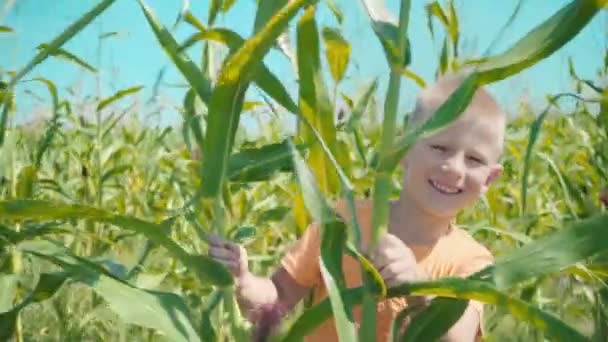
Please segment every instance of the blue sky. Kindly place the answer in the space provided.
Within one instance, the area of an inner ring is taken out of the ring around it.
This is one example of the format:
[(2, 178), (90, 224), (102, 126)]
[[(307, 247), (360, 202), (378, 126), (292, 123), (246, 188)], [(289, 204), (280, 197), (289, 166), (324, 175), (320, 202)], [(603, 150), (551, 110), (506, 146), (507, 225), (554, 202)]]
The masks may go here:
[[(102, 96), (106, 96), (117, 90), (140, 84), (146, 86), (141, 99), (148, 99), (159, 71), (164, 66), (169, 66), (163, 80), (169, 84), (184, 84), (183, 80), (159, 46), (135, 0), (118, 0), (105, 13), (63, 47), (100, 69), (103, 85)], [(573, 57), (575, 68), (581, 77), (593, 79), (603, 62), (604, 51), (608, 43), (608, 11), (603, 11), (572, 41), (556, 54), (516, 76), (491, 86), (491, 90), (508, 110), (515, 111), (518, 98), (529, 97), (534, 105), (541, 106), (547, 94), (570, 90), (572, 85), (568, 75), (568, 58)], [(15, 34), (0, 34), (0, 69), (13, 70), (20, 68), (35, 54), (37, 45), (49, 41), (68, 25), (97, 3), (93, 0), (17, 0), (9, 13), (3, 13), (2, 9), (13, 0), (0, 0), (0, 24), (15, 28)], [(367, 83), (377, 77), (385, 85), (388, 78), (388, 71), (381, 47), (374, 36), (358, 0), (337, 0), (338, 6), (346, 13), (342, 31), (352, 46), (353, 56), (347, 72), (347, 79), (339, 88), (347, 93), (356, 94)], [(461, 27), (461, 47), (465, 55), (479, 55), (485, 51), (517, 4), (514, 0), (489, 1), (485, 0), (455, 0)], [(430, 81), (437, 67), (441, 38), (434, 43), (427, 28), (424, 6), (428, 1), (413, 0), (409, 32), (414, 56), (410, 68)], [(521, 12), (494, 49), (494, 53), (501, 52), (543, 20), (569, 2), (564, 0), (524, 0)], [(83, 95), (95, 95), (95, 76), (61, 60), (49, 59), (35, 69), (28, 77), (43, 76), (54, 81), (61, 90), (61, 95), (66, 96), (65, 87), (76, 86), (82, 90)], [(249, 35), (253, 26), (256, 4), (256, 0), (237, 0), (233, 8), (218, 19), (216, 26), (228, 27), (245, 36)], [(279, 52), (271, 52), (265, 61), (296, 96), (296, 79), (289, 63)], [(18, 114), (23, 120), (42, 104), (23, 91), (28, 89), (48, 100), (44, 89), (30, 83), (20, 85)], [(166, 26), (172, 25), (181, 6), (181, 0), (146, 0)], [(417, 87), (409, 81), (404, 81), (401, 111), (411, 108)], [(163, 86), (160, 92), (175, 105), (180, 105), (185, 89)], [(192, 0), (192, 12), (204, 22), (207, 20), (208, 1)], [(321, 5), (317, 18), (320, 27), (339, 25), (330, 13)], [(98, 60), (98, 37), (101, 32), (119, 31), (122, 35), (105, 40)], [(175, 110), (168, 109), (162, 113), (161, 122), (178, 122), (180, 117)], [(176, 32), (176, 36), (184, 40), (193, 30), (183, 23)], [(397, 13), (398, 1), (387, 1), (388, 8)], [(436, 32), (443, 31), (436, 22)], [(332, 80), (326, 78), (330, 89)], [(383, 98), (384, 86), (380, 89)]]

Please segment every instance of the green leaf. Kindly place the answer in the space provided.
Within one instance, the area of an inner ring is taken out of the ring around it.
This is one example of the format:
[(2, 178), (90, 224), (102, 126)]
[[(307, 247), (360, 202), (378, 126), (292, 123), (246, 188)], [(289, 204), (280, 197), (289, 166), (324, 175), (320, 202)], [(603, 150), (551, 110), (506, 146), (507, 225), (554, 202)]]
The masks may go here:
[[(298, 108), (286, 89), (279, 80), (270, 70), (266, 65), (262, 62), (253, 77), (253, 81), (266, 93), (286, 109), (293, 113), (298, 113)], [(245, 40), (235, 32), (227, 29), (219, 28), (214, 28), (198, 33), (189, 39), (193, 42), (201, 40), (212, 40), (226, 45), (229, 49), (231, 55), (235, 52), (244, 44)], [(182, 47), (186, 47), (187, 42)]]
[(334, 0), (324, 0), (325, 3), (332, 13), (336, 19), (339, 25), (342, 25), (344, 16), (342, 11), (339, 7)]
[(256, 234), (256, 228), (254, 227), (248, 226), (244, 226), (236, 229), (234, 231), (231, 235), (231, 239), (237, 243), (242, 244), (247, 240), (250, 239), (254, 238)]
[[(210, 79), (204, 77), (200, 70), (196, 65), (185, 53), (181, 51), (180, 46), (168, 30), (164, 27), (151, 10), (144, 2), (144, 0), (138, 0), (140, 5), (151, 28), (160, 44), (163, 48), (165, 52), (179, 71), (185, 77), (189, 84), (195, 91), (203, 103), (208, 103), (211, 95), (211, 83)], [(188, 16), (189, 12), (184, 15), (186, 20), (192, 16)]]
[(68, 276), (64, 273), (41, 273), (37, 284), (33, 291), (20, 303), (8, 311), (0, 313), (0, 340), (9, 340), (13, 335), (16, 321), (20, 311), (30, 304), (41, 302), (53, 296), (61, 287), (65, 282)]
[(53, 116), (48, 125), (44, 135), (39, 141), (34, 162), (35, 167), (39, 169), (44, 155), (52, 143), (56, 134), (60, 127), (59, 117), (60, 119), (60, 105), (57, 90), (55, 84), (50, 80), (43, 78), (36, 78), (32, 80), (43, 83), (50, 93), (53, 105)]
[(443, 43), (440, 55), (439, 66), (439, 70), (438, 75), (442, 75), (446, 73), (448, 69), (448, 47), (447, 38), (445, 38)]
[(378, 81), (376, 78), (365, 90), (354, 106), (351, 116), (346, 126), (348, 131), (352, 131), (359, 127), (361, 118), (366, 111), (370, 100), (377, 90)]
[(255, 18), (253, 32), (254, 34), (258, 33), (279, 10), (288, 4), (288, 0), (259, 0)]
[(324, 27), (322, 31), (323, 40), (325, 45), (326, 53), (326, 58), (327, 58), (331, 74), (335, 82), (340, 82), (343, 78), (349, 62), (351, 50), (349, 43), (345, 40), (337, 29)]
[(273, 43), (300, 9), (306, 5), (315, 2), (314, 0), (294, 0), (270, 19), (264, 28), (246, 42), (233, 54), (226, 60), (217, 80), (217, 85), (214, 89), (210, 100), (207, 133), (203, 147), (204, 162), (201, 176), (202, 182), (201, 193), (205, 198), (218, 198), (228, 166), (228, 162), (239, 121), (245, 93), (258, 68), (264, 56), (269, 50)]
[(550, 107), (546, 107), (548, 108), (545, 110), (535, 119), (530, 128), (528, 143), (526, 147), (526, 153), (525, 153), (523, 170), (521, 187), (522, 193), (522, 214), (526, 214), (527, 208), (527, 203), (528, 183), (531, 160), (533, 149), (535, 144), (537, 140), (544, 120), (549, 112)]
[(4, 26), (0, 25), (0, 33), (11, 33), (15, 31), (11, 28), (7, 26)]
[(22, 230), (18, 232), (10, 229), (6, 227), (0, 226), (0, 248), (4, 248), (8, 244), (17, 244), (23, 241), (52, 234), (70, 234), (74, 232), (66, 228), (59, 227), (59, 223), (54, 222), (39, 224), (29, 224)]
[(48, 44), (41, 44), (36, 48), (39, 50), (50, 50), (48, 53), (51, 56), (59, 58), (73, 63), (85, 69), (94, 73), (97, 73), (97, 69), (92, 66), (77, 56), (64, 49), (60, 48), (56, 48), (51, 50), (50, 48)]
[(458, 57), (458, 53), (459, 31), (459, 26), (458, 17), (454, 5), (454, 0), (448, 1), (449, 11), (450, 18), (448, 28), (448, 33), (450, 37), (452, 44), (452, 48), (454, 58)]
[(121, 99), (126, 96), (139, 92), (143, 87), (143, 86), (139, 85), (141, 86), (136, 86), (129, 88), (121, 90), (117, 92), (111, 96), (102, 100), (98, 103), (97, 110), (98, 112), (102, 110), (109, 105)]
[(277, 222), (283, 220), (284, 218), (292, 209), (291, 207), (279, 206), (274, 208), (266, 210), (260, 213), (257, 219), (258, 224), (269, 222)]
[(432, 301), (429, 307), (414, 316), (407, 329), (403, 335), (401, 341), (436, 341), (446, 334), (449, 329), (458, 321), (468, 306), (468, 301), (450, 298), (437, 297)]
[[(299, 95), (300, 113), (320, 134), (321, 138), (328, 147), (332, 154), (336, 156), (337, 146), (336, 130), (333, 109), (322, 74), (319, 53), (319, 35), (314, 17), (316, 8), (311, 6), (306, 11), (299, 21), (297, 31), (297, 46), (299, 82)], [(339, 186), (339, 180), (335, 170), (331, 167), (331, 163), (318, 142), (313, 139), (313, 135), (308, 127), (300, 125), (301, 136), (310, 144), (310, 151), (307, 162), (311, 167), (320, 186), (322, 191), (327, 194), (334, 194), (338, 192)]]
[(209, 0), (209, 5), (208, 26), (213, 26), (214, 23), (217, 15), (222, 5), (223, 0)]
[(97, 4), (94, 8), (87, 12), (67, 28), (49, 43), (47, 48), (39, 51), (30, 62), (15, 74), (11, 79), (7, 88), (12, 89), (17, 83), (20, 80), (37, 65), (43, 61), (53, 52), (64, 44), (83, 29), (85, 27), (93, 20), (107, 9), (116, 0), (103, 0)]
[(230, 156), (227, 177), (232, 181), (237, 182), (243, 182), (266, 181), (279, 172), (293, 172), (292, 155), (287, 142), (266, 145), (259, 148), (251, 149), (243, 149)]
[(223, 0), (223, 2), (222, 6), (221, 11), (225, 13), (226, 12), (228, 12), (236, 2), (236, 0)]
[(414, 72), (408, 69), (402, 69), (398, 71), (402, 74), (402, 76), (409, 78), (415, 82), (416, 84), (422, 88), (426, 88), (426, 83), (423, 78)]
[(50, 261), (60, 266), (69, 273), (70, 278), (85, 284), (90, 287), (107, 302), (109, 306), (124, 322), (157, 330), (161, 332), (169, 339), (173, 341), (201, 341), (192, 325), (188, 308), (184, 300), (174, 293), (145, 290), (140, 289), (123, 282), (103, 272), (91, 262), (73, 255), (65, 248), (46, 241), (25, 242), (19, 246), (22, 251)]
[(144, 221), (134, 217), (121, 215), (115, 215), (106, 211), (82, 205), (73, 205), (37, 200), (18, 200), (14, 201), (0, 201), (0, 217), (11, 220), (21, 220), (25, 219), (41, 221), (77, 219), (85, 219), (95, 222), (104, 222), (142, 234), (155, 243), (164, 247), (175, 257), (183, 263), (190, 271), (194, 272), (203, 284), (211, 284), (219, 286), (228, 286), (232, 284), (232, 277), (229, 271), (219, 263), (208, 257), (201, 255), (193, 255), (188, 253), (165, 234), (159, 225)]
[(601, 215), (580, 221), (551, 235), (540, 238), (526, 245), (507, 255), (497, 258), (495, 265), (482, 272), (481, 276), (490, 274), (498, 289), (507, 289), (525, 280), (562, 270), (571, 265), (608, 250), (608, 246), (605, 242), (608, 237), (608, 215)]
[(37, 171), (36, 167), (32, 165), (29, 165), (22, 168), (19, 173), (17, 180), (17, 185), (16, 192), (17, 198), (24, 199), (33, 197), (34, 191), (34, 186), (37, 179)]
[[(400, 33), (398, 19), (380, 2), (371, 0), (361, 0), (365, 10), (372, 22), (372, 27), (381, 44), (390, 67), (394, 70), (399, 70), (408, 66), (411, 61), (411, 54), (409, 41), (406, 37), (407, 24), (403, 25), (403, 29)], [(409, 10), (409, 0), (401, 0), (401, 7), (406, 6)], [(403, 41), (403, 46), (399, 46), (401, 41)]]
[(103, 173), (101, 178), (100, 180), (101, 184), (102, 184), (109, 180), (113, 177), (117, 175), (119, 175), (129, 170), (133, 167), (131, 164), (122, 164), (124, 165), (119, 165), (108, 170)]
[(434, 32), (432, 22), (432, 16), (436, 17), (441, 23), (447, 31), (449, 25), (449, 21), (443, 10), (440, 5), (436, 0), (431, 3), (426, 5), (425, 8), (427, 16), (427, 21), (429, 30), (434, 40)]
[[(510, 296), (498, 290), (487, 282), (483, 281), (455, 278), (445, 278), (435, 281), (410, 283), (389, 289), (388, 298), (412, 295), (434, 295), (442, 297), (469, 300), (474, 300), (503, 307), (512, 315), (519, 320), (530, 323), (556, 341), (587, 341), (587, 338), (551, 314), (521, 300)], [(304, 337), (314, 330), (317, 326), (333, 315), (329, 300), (325, 300), (305, 311), (299, 319), (293, 324), (283, 340), (288, 341)], [(365, 292), (363, 287), (347, 289), (343, 295), (353, 306), (361, 303)]]
[(0, 147), (3, 145), (6, 133), (9, 115), (13, 108), (13, 101), (14, 93), (10, 91), (6, 90), (0, 92), (1, 97), (0, 98), (0, 106), (2, 110), (0, 118)]
[(293, 147), (293, 161), (297, 177), (306, 207), (313, 218), (321, 224), (322, 230), (320, 271), (329, 296), (338, 336), (341, 341), (357, 341), (351, 304), (343, 297), (342, 293), (346, 287), (342, 267), (342, 260), (344, 248), (346, 241), (346, 226), (328, 205), (319, 187), (307, 166)]
[(513, 75), (547, 57), (571, 40), (582, 30), (608, 1), (604, 0), (574, 0), (527, 34), (510, 48), (502, 54), (488, 58), (477, 67), (483, 84), (500, 80)]

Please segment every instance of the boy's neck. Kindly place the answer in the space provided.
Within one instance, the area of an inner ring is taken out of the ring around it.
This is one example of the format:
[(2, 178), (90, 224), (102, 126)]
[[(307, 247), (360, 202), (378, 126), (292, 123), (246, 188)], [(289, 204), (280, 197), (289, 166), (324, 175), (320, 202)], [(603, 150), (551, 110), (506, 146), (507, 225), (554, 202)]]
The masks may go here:
[(406, 196), (401, 196), (397, 201), (391, 202), (390, 206), (389, 221), (389, 225), (388, 229), (390, 233), (400, 238), (405, 244), (414, 246), (417, 245), (432, 245), (436, 243), (438, 239), (449, 232), (454, 217), (438, 217), (427, 212)]

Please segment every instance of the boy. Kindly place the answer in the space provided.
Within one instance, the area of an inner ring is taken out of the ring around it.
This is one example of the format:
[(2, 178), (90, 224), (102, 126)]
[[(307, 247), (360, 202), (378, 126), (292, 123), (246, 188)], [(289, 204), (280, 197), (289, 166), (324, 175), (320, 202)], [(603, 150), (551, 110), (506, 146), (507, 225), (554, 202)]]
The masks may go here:
[[(450, 276), (465, 277), (482, 269), (493, 261), (491, 253), (465, 232), (454, 225), (455, 217), (460, 210), (474, 203), (500, 174), (502, 170), (499, 161), (502, 150), (506, 117), (490, 94), (480, 88), (460, 119), (435, 135), (418, 141), (410, 150), (402, 162), (405, 173), (401, 196), (390, 206), (388, 231), (370, 257), (389, 288), (407, 282)], [(291, 309), (315, 286), (314, 301), (318, 302), (327, 296), (319, 270), (320, 226), (313, 223), (282, 259), (281, 265), (271, 278), (263, 278), (252, 275), (248, 270), (246, 252), (241, 246), (223, 241), (214, 236), (210, 240), (210, 255), (227, 266), (235, 276), (237, 297), (241, 306), (253, 317), (259, 309), (270, 307)], [(428, 119), (459, 85), (463, 79), (445, 77), (421, 92), (417, 99), (416, 108), (410, 118), (411, 124), (417, 125)], [(451, 341), (474, 341), (480, 332), (482, 303), (471, 302), (462, 317), (449, 331), (443, 340)], [(416, 298), (390, 298), (379, 303), (377, 307), (378, 341), (387, 341), (391, 320)], [(372, 202), (360, 200), (357, 204), (357, 215), (362, 228), (363, 242), (368, 241), (371, 234)], [(307, 337), (307, 341), (338, 341), (334, 323), (330, 318)], [(342, 260), (347, 287), (362, 286), (357, 262), (346, 255)], [(345, 218), (349, 216), (344, 203), (338, 203), (336, 210)], [(360, 323), (361, 306), (353, 308), (354, 319)]]

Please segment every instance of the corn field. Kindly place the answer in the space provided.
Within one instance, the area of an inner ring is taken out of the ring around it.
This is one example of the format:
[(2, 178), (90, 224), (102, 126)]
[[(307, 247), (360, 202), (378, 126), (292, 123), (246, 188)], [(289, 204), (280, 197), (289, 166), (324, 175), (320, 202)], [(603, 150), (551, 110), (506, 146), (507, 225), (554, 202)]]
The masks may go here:
[[(457, 12), (452, 1), (428, 3), (428, 17), (446, 32), (437, 75), (467, 71), (467, 78), (426, 124), (412, 129), (398, 119), (400, 89), (406, 81), (422, 87), (434, 80), (425, 80), (408, 67), (417, 50), (408, 41), (410, 0), (401, 0), (399, 14), (390, 13), (380, 1), (360, 0), (386, 58), (390, 73), (386, 94), (378, 92), (378, 81), (367, 82), (360, 93), (346, 94), (340, 88), (351, 57), (350, 45), (338, 27), (318, 27), (317, 8), (326, 7), (339, 18), (342, 12), (331, 0), (259, 0), (251, 35), (244, 38), (229, 28), (216, 25), (216, 18), (229, 10), (235, 1), (211, 0), (205, 24), (185, 5), (177, 20), (192, 27), (192, 36), (179, 42), (144, 0), (137, 0), (150, 28), (168, 59), (186, 82), (179, 127), (151, 127), (134, 118), (127, 100), (143, 86), (130, 87), (105, 98), (62, 99), (53, 81), (39, 76), (27, 81), (40, 83), (48, 89), (53, 117), (33, 129), (16, 124), (15, 114), (21, 100), (14, 95), (29, 74), (48, 58), (63, 58), (83, 68), (93, 66), (61, 47), (119, 0), (102, 0), (48, 43), (41, 44), (35, 57), (17, 71), (0, 73), (0, 341), (248, 341), (256, 329), (242, 316), (234, 298), (232, 274), (207, 255), (206, 235), (211, 232), (246, 245), (253, 273), (270, 274), (286, 250), (314, 220), (322, 223), (324, 240), (321, 261), (330, 295), (320, 304), (301, 303), (295, 312), (283, 319), (270, 340), (298, 341), (333, 315), (342, 341), (354, 341), (370, 333), (358, 330), (348, 318), (353, 306), (385, 297), (420, 294), (437, 296), (426, 310), (416, 315), (404, 335), (395, 332), (394, 341), (431, 341), (439, 339), (462, 314), (468, 299), (487, 303), (483, 323), (484, 341), (608, 341), (608, 113), (608, 49), (595, 57), (604, 62), (596, 80), (581, 79), (573, 67), (568, 71), (575, 89), (570, 93), (549, 94), (546, 110), (536, 113), (525, 102), (508, 125), (503, 174), (477, 205), (459, 214), (458, 223), (495, 254), (496, 263), (466, 279), (446, 278), (388, 288), (358, 247), (359, 225), (344, 223), (336, 214), (331, 203), (369, 198), (374, 200), (373, 242), (386, 231), (389, 200), (399, 195), (400, 161), (417, 139), (432, 134), (459, 118), (476, 89), (510, 77), (543, 60), (573, 39), (593, 18), (608, 7), (607, 0), (574, 0), (546, 18), (508, 49), (473, 59), (458, 54), (460, 37)], [(298, 82), (295, 99), (263, 58), (272, 49), (280, 50), (291, 63)], [(346, 289), (340, 264), (344, 253), (360, 259), (366, 286)], [(271, 117), (256, 140), (243, 139), (241, 114), (255, 112)], [(287, 134), (280, 124), (289, 116), (298, 122), (294, 134)], [(200, 62), (191, 60), (190, 51), (202, 51)], [(86, 106), (94, 108), (94, 116), (80, 113)], [(12, 28), (0, 25), (0, 34), (11, 34)], [(209, 60), (222, 56), (219, 67)], [(337, 103), (347, 105), (336, 115)], [(362, 330), (374, 328), (363, 323)], [(562, 103), (575, 103), (572, 109)]]

